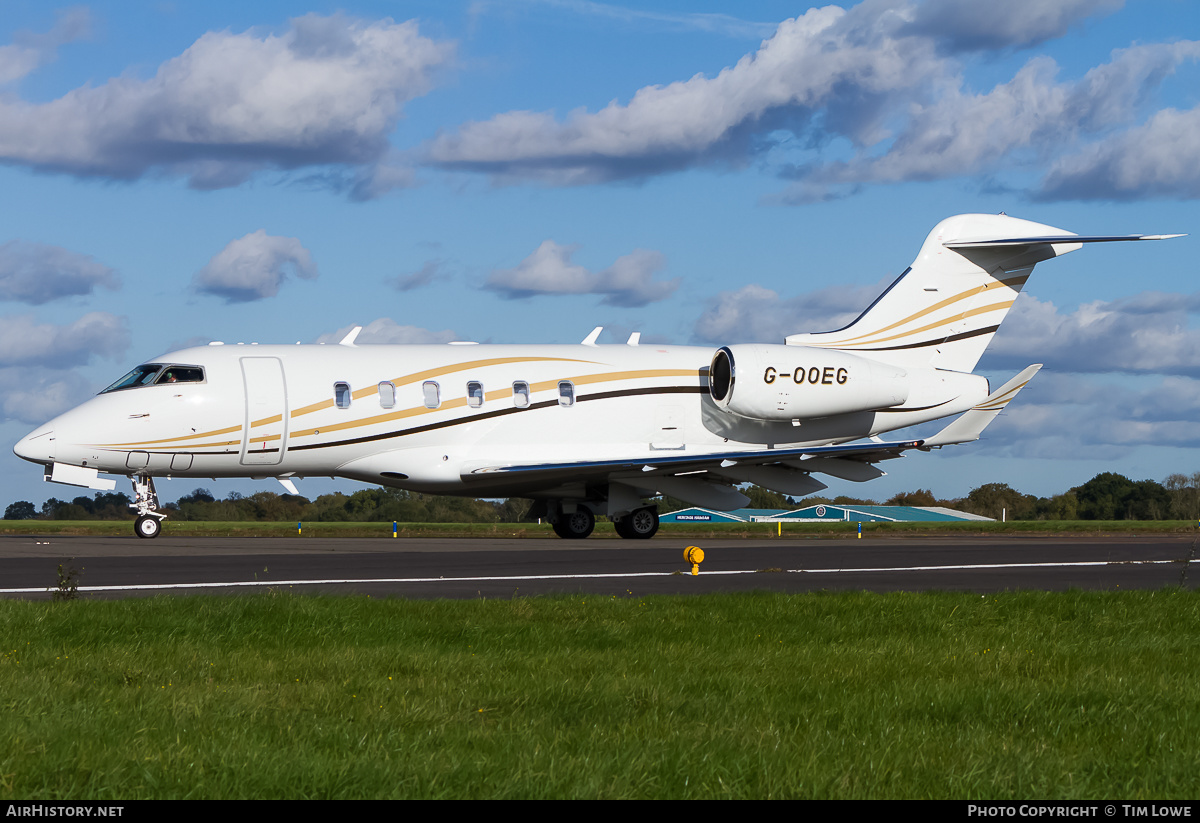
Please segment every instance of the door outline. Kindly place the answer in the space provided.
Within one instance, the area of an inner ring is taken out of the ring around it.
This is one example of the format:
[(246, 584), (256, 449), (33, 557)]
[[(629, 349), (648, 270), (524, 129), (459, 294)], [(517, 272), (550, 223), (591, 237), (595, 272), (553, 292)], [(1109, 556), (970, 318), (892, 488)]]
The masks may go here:
[[(241, 364), (245, 403), (245, 414), (239, 463), (243, 465), (277, 465), (282, 462), (287, 446), (289, 418), (285, 377), (281, 360), (276, 357), (241, 357)], [(277, 434), (279, 438), (277, 448), (269, 448), (270, 441), (263, 441), (260, 448), (254, 448), (251, 441), (257, 436)], [(253, 431), (252, 424), (257, 421), (261, 424)]]

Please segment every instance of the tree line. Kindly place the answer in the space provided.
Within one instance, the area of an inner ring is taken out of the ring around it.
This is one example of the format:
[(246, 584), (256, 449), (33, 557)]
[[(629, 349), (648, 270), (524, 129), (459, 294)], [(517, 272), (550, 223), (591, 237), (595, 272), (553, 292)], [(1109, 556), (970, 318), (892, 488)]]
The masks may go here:
[[(278, 521), (368, 522), (389, 521), (412, 522), (519, 522), (530, 507), (530, 501), (518, 499), (495, 501), (448, 496), (426, 495), (389, 488), (364, 489), (348, 495), (339, 492), (319, 496), (313, 501), (303, 496), (263, 491), (244, 496), (236, 491), (219, 500), (205, 488), (199, 488), (162, 508), (172, 519), (187, 521)], [(82, 520), (132, 520), (135, 515), (129, 496), (121, 493), (98, 493), (92, 498), (80, 496), (68, 501), (51, 498), (38, 510), (31, 502), (21, 501), (7, 506), (3, 519)]]
[[(199, 488), (163, 508), (173, 519), (195, 521), (236, 521), (469, 522), (486, 523), (521, 522), (531, 509), (530, 501), (516, 498), (497, 501), (415, 493), (393, 488), (364, 489), (348, 495), (338, 492), (309, 499), (303, 496), (262, 491), (245, 497), (236, 491), (219, 500), (206, 489)], [(956, 499), (938, 499), (927, 489), (901, 493), (883, 501), (882, 505), (941, 506), (997, 519), (1022, 520), (1157, 520), (1172, 519), (1200, 521), (1200, 473), (1171, 475), (1161, 483), (1151, 480), (1134, 481), (1117, 473), (1105, 472), (1064, 493), (1045, 498), (1024, 494), (1003, 483), (987, 483)], [(20, 501), (8, 505), (3, 516), (7, 520), (131, 520), (134, 516), (127, 494), (97, 492), (93, 497), (79, 496), (69, 501), (50, 498), (38, 509), (32, 502)], [(819, 504), (846, 505), (881, 505), (875, 500), (842, 496), (832, 498), (813, 496), (799, 500), (756, 486), (746, 489), (751, 508), (790, 509)], [(657, 500), (662, 513), (690, 507), (686, 502), (663, 496)]]

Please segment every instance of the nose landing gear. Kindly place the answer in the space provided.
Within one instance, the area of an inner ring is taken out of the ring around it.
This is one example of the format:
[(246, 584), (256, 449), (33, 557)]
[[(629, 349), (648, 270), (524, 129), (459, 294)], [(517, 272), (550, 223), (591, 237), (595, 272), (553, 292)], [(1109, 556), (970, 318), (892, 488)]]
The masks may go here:
[(161, 522), (158, 516), (152, 515), (140, 515), (135, 522), (135, 532), (139, 538), (154, 538), (161, 532)]
[(140, 538), (155, 538), (161, 531), (161, 522), (167, 516), (157, 512), (158, 500), (152, 477), (135, 475), (131, 479), (136, 500), (129, 506), (137, 510), (138, 515), (134, 525), (135, 534)]

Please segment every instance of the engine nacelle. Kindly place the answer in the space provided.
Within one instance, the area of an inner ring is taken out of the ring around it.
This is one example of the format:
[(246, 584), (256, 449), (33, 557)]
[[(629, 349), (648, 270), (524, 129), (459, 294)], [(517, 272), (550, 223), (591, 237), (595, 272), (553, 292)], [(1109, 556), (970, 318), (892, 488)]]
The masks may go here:
[(841, 414), (890, 408), (905, 403), (910, 393), (906, 370), (840, 351), (812, 347), (762, 344), (741, 344), (718, 349), (713, 358), (709, 373), (709, 390), (714, 403), (729, 413), (752, 419), (775, 421), (822, 418)]

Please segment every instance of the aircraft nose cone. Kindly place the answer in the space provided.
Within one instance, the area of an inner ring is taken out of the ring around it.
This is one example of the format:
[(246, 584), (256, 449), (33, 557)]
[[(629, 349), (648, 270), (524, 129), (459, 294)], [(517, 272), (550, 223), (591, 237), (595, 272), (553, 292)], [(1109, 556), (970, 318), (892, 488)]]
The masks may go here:
[(55, 439), (53, 429), (44, 428), (35, 431), (21, 439), (13, 448), (14, 453), (19, 457), (32, 462), (47, 464), (54, 461), (54, 449)]

